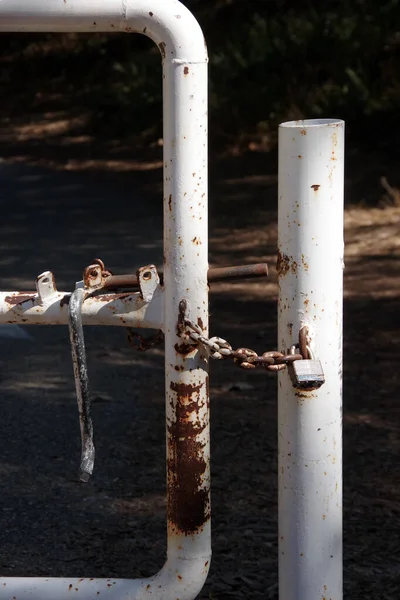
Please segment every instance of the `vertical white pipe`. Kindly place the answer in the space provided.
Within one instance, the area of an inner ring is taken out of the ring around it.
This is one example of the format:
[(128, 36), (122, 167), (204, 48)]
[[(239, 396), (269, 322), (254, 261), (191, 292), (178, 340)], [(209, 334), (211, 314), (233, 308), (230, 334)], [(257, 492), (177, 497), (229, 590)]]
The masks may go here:
[(164, 281), (165, 293), (164, 312), (167, 438), (167, 464), (168, 558), (180, 558), (184, 563), (189, 559), (204, 557), (200, 572), (207, 574), (211, 557), (209, 412), (208, 391), (208, 360), (202, 351), (178, 336), (179, 305), (184, 302), (186, 306), (186, 316), (200, 325), (206, 336), (208, 332), (208, 212), (207, 137), (207, 61), (174, 58), (166, 47), (164, 53)]
[(67, 599), (72, 588), (87, 599), (96, 597), (105, 586), (112, 598), (138, 600), (147, 598), (192, 600), (199, 594), (207, 576), (211, 558), (210, 513), (208, 362), (203, 353), (178, 336), (179, 306), (185, 301), (187, 308), (187, 316), (208, 333), (208, 298), (207, 275), (208, 266), (207, 193), (207, 51), (202, 31), (191, 13), (178, 0), (28, 0), (0, 0), (0, 31), (116, 31), (139, 32), (148, 36), (158, 45), (163, 59), (164, 101), (164, 316), (166, 380), (168, 554), (166, 563), (159, 573), (145, 580), (116, 580), (112, 585), (106, 580), (92, 580), (88, 583), (74, 580), (28, 578), (24, 581), (11, 578), (0, 579), (0, 598), (9, 598), (17, 589), (18, 597)]
[(279, 600), (342, 600), (342, 346), (343, 240), (344, 128), (343, 121), (323, 119), (288, 122), (281, 125), (279, 131), (279, 163), (278, 272), (279, 284), (278, 337), (279, 349), (285, 351), (298, 340), (299, 327), (303, 324), (308, 325), (315, 355), (321, 360), (326, 380), (321, 388), (307, 391), (294, 389), (287, 370), (279, 374), (278, 387), (279, 547)]

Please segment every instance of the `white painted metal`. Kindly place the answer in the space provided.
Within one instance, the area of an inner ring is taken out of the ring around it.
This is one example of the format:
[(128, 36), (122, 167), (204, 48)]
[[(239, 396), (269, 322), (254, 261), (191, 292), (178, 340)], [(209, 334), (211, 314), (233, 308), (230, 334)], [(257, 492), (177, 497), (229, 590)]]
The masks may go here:
[[(166, 392), (168, 512), (168, 546), (167, 561), (159, 573), (152, 578), (141, 580), (81, 580), (0, 578), (0, 599), (16, 597), (35, 600), (71, 598), (71, 590), (86, 600), (96, 599), (106, 591), (108, 598), (130, 600), (143, 598), (192, 600), (198, 595), (207, 576), (211, 556), (210, 523), (208, 372), (207, 360), (201, 353), (184, 346), (177, 334), (178, 309), (180, 301), (187, 300), (187, 317), (201, 325), (207, 336), (208, 328), (207, 256), (208, 252), (207, 223), (207, 52), (201, 29), (189, 11), (177, 0), (28, 0), (0, 0), (0, 31), (103, 31), (142, 32), (158, 44), (163, 60), (164, 110), (164, 323), (166, 358)], [(42, 320), (50, 324), (57, 318), (67, 321), (67, 316), (51, 304)], [(90, 302), (84, 305), (84, 322), (97, 321), (88, 317)], [(40, 306), (35, 306), (37, 323), (44, 311)], [(0, 312), (4, 313), (5, 299), (2, 295), (0, 302)], [(24, 315), (36, 322), (28, 309)]]
[[(102, 294), (84, 301), (82, 312), (84, 325), (106, 325), (132, 327), (144, 327), (158, 329), (163, 329), (163, 309), (164, 291), (159, 288), (149, 304), (144, 302), (138, 293), (121, 294), (111, 301), (111, 294)], [(31, 293), (30, 298), (19, 304), (24, 298), (28, 298), (28, 294), (21, 292), (0, 292), (0, 324), (17, 323), (27, 325), (68, 325), (68, 302), (71, 294), (64, 292), (56, 292), (42, 301), (37, 294)]]
[(343, 239), (344, 122), (335, 120), (306, 120), (281, 124), (279, 132), (279, 247), (278, 265), (279, 287), (278, 340), (280, 349), (285, 350), (298, 341), (299, 328), (303, 323), (309, 325), (312, 349), (322, 363), (326, 380), (320, 389), (304, 391), (294, 389), (287, 371), (279, 373), (278, 406), (279, 487), (279, 600), (342, 600), (342, 337)]

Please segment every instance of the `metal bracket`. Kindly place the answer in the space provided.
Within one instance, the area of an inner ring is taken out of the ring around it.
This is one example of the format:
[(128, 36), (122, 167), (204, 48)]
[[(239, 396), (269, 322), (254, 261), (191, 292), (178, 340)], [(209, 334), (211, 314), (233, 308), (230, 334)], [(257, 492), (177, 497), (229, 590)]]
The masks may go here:
[(38, 276), (36, 280), (36, 287), (39, 303), (41, 305), (46, 304), (57, 292), (54, 275), (51, 271), (46, 271)]
[(105, 287), (105, 282), (107, 277), (111, 276), (111, 272), (105, 269), (105, 265), (101, 259), (95, 259), (93, 264), (90, 265), (84, 269), (83, 278), (84, 287), (93, 291)]
[(160, 284), (160, 279), (156, 267), (153, 265), (148, 265), (138, 269), (136, 274), (139, 286), (140, 295), (144, 302), (150, 303), (153, 297), (155, 292)]
[[(92, 292), (103, 288), (106, 277), (111, 275), (105, 268), (103, 262), (96, 258), (96, 262), (85, 268), (83, 275), (83, 281), (76, 284), (76, 289), (71, 295), (68, 308), (69, 330), (75, 382), (80, 421), (81, 439), (81, 448), (80, 480), (84, 482), (88, 481), (93, 471), (95, 455), (95, 449), (93, 439), (93, 425), (91, 415), (91, 398), (87, 366), (84, 336), (82, 320), (82, 308), (84, 302)], [(141, 298), (146, 303), (150, 303), (160, 283), (156, 267), (152, 264), (138, 269), (137, 274)], [(44, 296), (51, 294), (51, 286), (49, 277), (40, 276), (40, 283), (36, 284), (44, 290)]]

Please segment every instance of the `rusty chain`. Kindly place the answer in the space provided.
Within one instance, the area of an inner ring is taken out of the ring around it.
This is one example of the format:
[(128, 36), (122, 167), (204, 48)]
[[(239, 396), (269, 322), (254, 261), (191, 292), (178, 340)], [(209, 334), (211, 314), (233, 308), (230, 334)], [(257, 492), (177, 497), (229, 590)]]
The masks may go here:
[[(200, 326), (189, 319), (185, 316), (186, 310), (186, 302), (182, 301), (179, 306), (178, 334), (182, 337), (186, 337), (197, 344), (201, 344), (211, 358), (219, 360), (226, 358), (232, 358), (235, 364), (244, 369), (253, 369), (257, 367), (264, 367), (267, 371), (276, 372), (284, 370), (289, 363), (307, 358), (308, 352), (308, 346), (306, 346), (306, 328), (300, 329), (299, 344), (291, 347), (289, 355), (275, 350), (265, 352), (259, 356), (254, 350), (247, 348), (241, 348), (234, 350), (227, 340), (217, 336), (209, 338), (204, 335)], [(128, 335), (128, 339), (132, 346), (141, 351), (145, 351), (161, 343), (165, 339), (162, 331), (157, 332), (155, 335), (145, 339), (139, 334), (130, 329)], [(296, 348), (303, 348), (304, 354), (300, 353), (296, 353)]]
[(230, 344), (222, 338), (216, 336), (209, 338), (203, 335), (202, 329), (196, 323), (183, 316), (182, 323), (187, 330), (180, 333), (187, 335), (191, 340), (203, 346), (211, 358), (216, 359), (232, 358), (237, 365), (244, 369), (252, 369), (258, 367), (263, 367), (268, 370), (274, 372), (284, 370), (289, 363), (303, 359), (302, 354), (292, 353), (288, 354), (284, 354), (278, 351), (269, 351), (265, 352), (260, 356), (254, 350), (247, 348), (241, 348), (234, 350)]
[[(292, 362), (306, 358), (308, 354), (308, 347), (306, 343), (305, 332), (300, 331), (299, 344), (292, 346), (290, 353), (286, 354), (275, 350), (265, 352), (259, 356), (254, 350), (247, 348), (241, 348), (234, 350), (227, 340), (217, 336), (209, 338), (204, 336), (201, 327), (186, 317), (186, 302), (182, 301), (179, 306), (179, 313), (178, 332), (181, 337), (185, 336), (197, 344), (201, 344), (211, 358), (216, 359), (231, 358), (239, 366), (244, 369), (253, 369), (257, 367), (263, 367), (269, 371), (276, 372), (283, 370)], [(128, 340), (132, 347), (140, 351), (144, 352), (164, 342), (164, 335), (162, 331), (157, 331), (155, 335), (145, 338), (140, 334), (135, 332), (132, 328), (128, 328)], [(103, 288), (105, 279), (112, 277), (112, 273), (106, 269), (103, 260), (96, 258), (92, 264), (101, 268), (101, 283)], [(95, 279), (99, 276), (97, 270), (87, 267), (85, 285), (90, 286), (91, 278)], [(295, 352), (298, 347), (301, 354)]]

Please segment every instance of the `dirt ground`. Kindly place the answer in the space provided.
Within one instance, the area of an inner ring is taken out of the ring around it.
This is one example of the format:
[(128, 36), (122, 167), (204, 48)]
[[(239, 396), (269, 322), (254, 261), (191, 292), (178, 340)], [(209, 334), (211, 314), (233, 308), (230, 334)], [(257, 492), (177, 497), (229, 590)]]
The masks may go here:
[[(78, 421), (67, 328), (63, 327), (36, 327), (28, 329), (32, 340), (3, 339), (0, 348), (0, 429), (0, 569), (2, 575), (129, 577), (151, 575), (163, 564), (165, 551), (164, 412), (163, 353), (160, 347), (139, 355), (127, 343), (125, 329), (87, 327), (87, 352), (94, 399), (94, 417), (97, 448), (95, 474), (87, 486), (76, 482), (80, 451)], [(0, 179), (1, 224), (0, 289), (5, 290), (31, 290), (36, 276), (46, 269), (54, 272), (58, 288), (69, 292), (93, 257), (100, 256), (114, 273), (134, 272), (139, 265), (162, 262), (162, 205), (160, 159), (146, 154), (129, 160), (129, 149), (104, 152), (86, 139), (71, 138), (60, 117), (48, 115), (40, 127), (3, 121)], [(396, 324), (399, 307), (400, 210), (392, 196), (381, 208), (352, 207), (346, 210), (344, 361), (344, 569), (346, 598), (396, 600), (400, 597), (400, 473), (399, 336)], [(209, 577), (199, 599), (277, 599), (277, 477), (276, 378), (260, 371), (249, 373), (216, 361), (211, 367), (213, 560)], [(276, 347), (276, 163), (260, 153), (247, 158), (232, 155), (210, 165), (210, 263), (215, 266), (267, 261), (271, 277), (263, 283), (213, 284), (211, 292), (211, 332), (228, 338), (234, 346), (250, 346), (259, 351)], [(354, 202), (358, 183), (351, 174), (351, 151), (346, 191)], [(382, 194), (377, 173), (369, 193)]]

